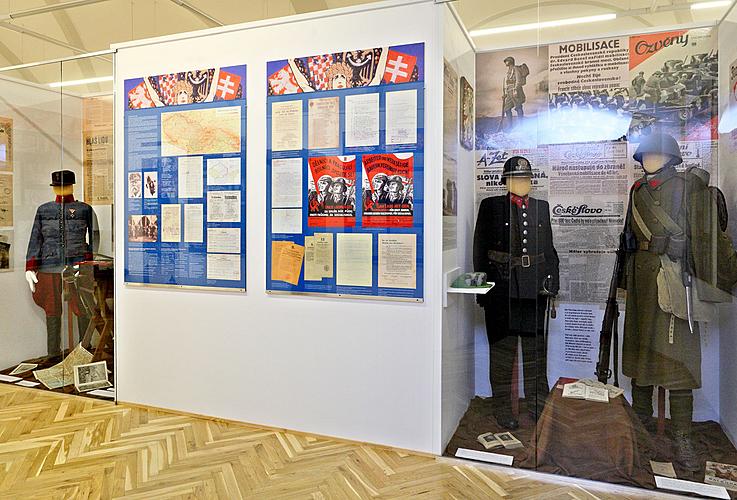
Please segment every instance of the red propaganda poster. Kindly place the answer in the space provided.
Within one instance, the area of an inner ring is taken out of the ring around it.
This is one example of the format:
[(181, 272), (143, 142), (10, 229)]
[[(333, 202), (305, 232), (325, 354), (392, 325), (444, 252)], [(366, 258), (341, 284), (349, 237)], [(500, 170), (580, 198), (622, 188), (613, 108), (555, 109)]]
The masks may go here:
[(413, 195), (414, 187), (413, 180), (414, 158), (412, 152), (402, 154), (376, 154), (363, 156), (363, 219), (362, 226), (367, 227), (413, 227)]
[(356, 160), (355, 156), (328, 156), (324, 157), (316, 157), (308, 159), (310, 174), (308, 182), (308, 227), (347, 227), (355, 225), (355, 212), (356, 200), (355, 178)]

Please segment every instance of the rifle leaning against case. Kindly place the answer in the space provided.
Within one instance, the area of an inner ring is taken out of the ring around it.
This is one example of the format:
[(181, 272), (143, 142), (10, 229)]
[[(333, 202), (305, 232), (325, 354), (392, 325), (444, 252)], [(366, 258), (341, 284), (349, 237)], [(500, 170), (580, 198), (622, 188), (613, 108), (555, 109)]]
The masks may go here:
[[(614, 385), (618, 387), (618, 325), (619, 309), (617, 301), (617, 288), (622, 276), (625, 256), (625, 233), (620, 234), (620, 243), (616, 253), (616, 257), (615, 264), (608, 295), (600, 334), (599, 351), (599, 355), (595, 374), (600, 382), (606, 383), (611, 376), (614, 375)], [(612, 349), (614, 353), (614, 370), (610, 369), (610, 356)]]

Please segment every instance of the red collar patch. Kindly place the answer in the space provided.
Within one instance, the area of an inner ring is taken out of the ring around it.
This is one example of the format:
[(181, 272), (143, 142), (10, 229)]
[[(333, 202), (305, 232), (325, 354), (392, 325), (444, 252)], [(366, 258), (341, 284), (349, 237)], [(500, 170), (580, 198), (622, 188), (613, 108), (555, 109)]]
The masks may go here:
[(527, 196), (521, 197), (512, 193), (510, 193), (510, 201), (515, 204), (521, 208), (523, 204), (524, 205), (528, 205), (529, 196)]

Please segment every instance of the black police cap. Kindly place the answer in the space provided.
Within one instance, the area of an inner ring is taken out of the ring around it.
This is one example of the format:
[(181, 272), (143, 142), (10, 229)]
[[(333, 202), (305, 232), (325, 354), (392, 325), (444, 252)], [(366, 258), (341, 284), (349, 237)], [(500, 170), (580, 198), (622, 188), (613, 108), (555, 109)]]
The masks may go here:
[(502, 177), (502, 184), (506, 184), (506, 177), (533, 177), (532, 169), (529, 160), (521, 156), (513, 156), (504, 163)]
[(51, 177), (51, 182), (50, 186), (60, 186), (73, 185), (76, 183), (75, 172), (68, 170), (63, 170), (59, 171), (52, 172)]

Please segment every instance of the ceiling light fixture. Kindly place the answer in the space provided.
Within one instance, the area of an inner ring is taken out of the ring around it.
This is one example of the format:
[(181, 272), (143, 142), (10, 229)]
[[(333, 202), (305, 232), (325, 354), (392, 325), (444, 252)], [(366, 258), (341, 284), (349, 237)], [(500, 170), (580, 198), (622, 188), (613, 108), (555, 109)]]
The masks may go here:
[(113, 76), (104, 76), (102, 77), (98, 77), (86, 79), (64, 81), (49, 83), (48, 86), (52, 88), (56, 88), (74, 86), (84, 85), (109, 81), (113, 81)]
[(713, 8), (723, 7), (727, 7), (732, 4), (732, 0), (721, 0), (717, 1), (702, 2), (696, 3), (690, 5), (690, 10), (699, 10)]
[(474, 30), (469, 33), (473, 37), (477, 37), (503, 33), (532, 30), (556, 27), (613, 20), (618, 17), (615, 13), (606, 14), (548, 21), (499, 27)]

